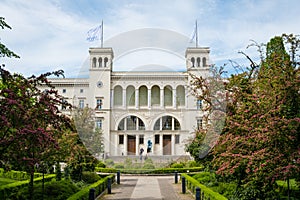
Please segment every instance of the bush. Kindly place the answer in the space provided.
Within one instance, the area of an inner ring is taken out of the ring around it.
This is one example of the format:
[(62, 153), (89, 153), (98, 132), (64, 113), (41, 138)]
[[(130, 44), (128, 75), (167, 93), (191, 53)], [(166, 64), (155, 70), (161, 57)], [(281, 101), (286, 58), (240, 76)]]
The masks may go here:
[[(42, 199), (42, 195), (44, 198), (44, 200), (54, 200), (52, 199), (59, 200), (64, 200), (68, 198), (70, 196), (79, 191), (79, 190), (73, 183), (68, 180), (64, 180), (62, 181), (53, 181), (45, 183), (45, 187), (44, 194), (42, 192), (42, 183), (36, 184), (34, 186), (34, 192), (33, 199)], [(23, 188), (18, 192), (17, 197), (19, 199), (29, 199), (29, 194), (27, 186), (26, 188)]]
[(106, 166), (112, 167), (113, 165), (114, 167), (114, 161), (111, 159), (106, 159), (105, 162)]
[(119, 169), (124, 169), (124, 165), (122, 164), (116, 164), (114, 167), (114, 168)]
[(173, 163), (171, 166), (171, 168), (184, 168), (184, 164), (180, 163)]
[(101, 161), (99, 161), (96, 166), (97, 167), (105, 168), (106, 167), (105, 163), (104, 163)]
[(155, 169), (155, 165), (151, 163), (145, 163), (143, 167), (143, 169)]
[(82, 175), (82, 180), (86, 183), (92, 183), (96, 182), (101, 179), (99, 175), (94, 172), (83, 172)]

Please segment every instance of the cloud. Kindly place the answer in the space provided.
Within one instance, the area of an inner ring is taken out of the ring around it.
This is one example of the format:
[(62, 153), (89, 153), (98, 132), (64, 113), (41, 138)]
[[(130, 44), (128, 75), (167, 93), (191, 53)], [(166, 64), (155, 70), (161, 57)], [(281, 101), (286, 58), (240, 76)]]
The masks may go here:
[[(21, 56), (21, 60), (9, 59), (2, 59), (9, 69), (29, 75), (33, 73), (38, 73), (60, 68), (65, 69), (67, 77), (75, 77), (88, 56), (88, 47), (93, 46), (99, 46), (99, 43), (89, 43), (85, 41), (87, 31), (104, 20), (104, 39), (108, 40), (125, 32), (145, 28), (157, 28), (171, 30), (190, 37), (194, 27), (194, 21), (198, 20), (200, 46), (209, 46), (211, 50), (211, 59), (219, 63), (226, 62), (230, 59), (240, 60), (242, 56), (236, 52), (245, 49), (251, 39), (260, 43), (266, 42), (272, 37), (285, 32), (299, 34), (300, 30), (298, 23), (300, 19), (298, 13), (299, 7), (296, 0), (287, 3), (277, 0), (260, 1), (256, 0), (228, 1), (216, 0), (196, 1), (198, 0), (183, 1), (179, 0), (129, 1), (92, 0), (87, 2), (78, 0), (42, 0), (38, 1), (30, 0), (25, 1), (19, 0), (4, 0), (1, 4), (1, 13), (14, 30), (1, 30), (1, 41)], [(124, 61), (115, 64), (124, 66), (128, 64)], [(251, 55), (255, 56), (255, 51), (250, 51)], [(163, 62), (169, 62), (163, 56)], [(173, 61), (171, 57), (168, 57), (169, 61)], [(143, 64), (140, 58), (139, 65)]]

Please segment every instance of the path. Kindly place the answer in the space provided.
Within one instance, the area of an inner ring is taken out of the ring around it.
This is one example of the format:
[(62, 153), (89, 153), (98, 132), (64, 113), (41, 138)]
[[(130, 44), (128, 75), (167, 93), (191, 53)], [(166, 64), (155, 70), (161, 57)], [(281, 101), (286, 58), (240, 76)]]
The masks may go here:
[(188, 194), (181, 194), (181, 184), (174, 184), (174, 176), (121, 176), (121, 185), (113, 185), (112, 190), (112, 194), (106, 194), (99, 199), (106, 200), (163, 200), (190, 200), (194, 199), (191, 194), (187, 193)]

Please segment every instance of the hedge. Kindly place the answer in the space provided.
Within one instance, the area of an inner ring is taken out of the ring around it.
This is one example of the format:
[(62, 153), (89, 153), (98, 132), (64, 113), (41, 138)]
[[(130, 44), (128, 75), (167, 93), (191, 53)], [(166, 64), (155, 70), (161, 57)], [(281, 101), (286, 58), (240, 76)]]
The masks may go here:
[(115, 173), (118, 171), (119, 171), (124, 174), (166, 174), (175, 173), (176, 170), (178, 173), (197, 172), (202, 171), (203, 169), (203, 167), (185, 168), (169, 168), (151, 169), (120, 169), (106, 168), (102, 168), (96, 167), (95, 170), (96, 172), (107, 173)]
[[(17, 180), (23, 180), (30, 179), (30, 174), (26, 173), (28, 172), (21, 171), (17, 171), (11, 170), (6, 172), (5, 173), (3, 168), (0, 168), (0, 177), (12, 179)], [(42, 176), (42, 173), (34, 173), (34, 178), (37, 178)]]
[(94, 187), (96, 196), (100, 195), (107, 187), (108, 178), (111, 178), (112, 182), (113, 183), (115, 179), (115, 176), (116, 175), (112, 174), (84, 188), (67, 199), (68, 200), (88, 200), (89, 198), (89, 190)]
[[(22, 181), (19, 181), (12, 183), (0, 186), (0, 199), (4, 199), (9, 196), (9, 195), (14, 193), (21, 188), (26, 187), (27, 187), (30, 181), (31, 180), (26, 180)], [(44, 180), (45, 182), (50, 181), (56, 176), (55, 174), (45, 175)], [(43, 179), (43, 177), (39, 177), (34, 179), (34, 183), (41, 182)]]
[(204, 196), (204, 198), (209, 198), (211, 200), (227, 200), (227, 198), (216, 192), (215, 192), (209, 188), (204, 185), (201, 184), (196, 180), (190, 176), (186, 174), (180, 174), (185, 177), (186, 181), (187, 188), (191, 190), (194, 195), (196, 191), (196, 187), (199, 187), (201, 191), (201, 192), (200, 196)]

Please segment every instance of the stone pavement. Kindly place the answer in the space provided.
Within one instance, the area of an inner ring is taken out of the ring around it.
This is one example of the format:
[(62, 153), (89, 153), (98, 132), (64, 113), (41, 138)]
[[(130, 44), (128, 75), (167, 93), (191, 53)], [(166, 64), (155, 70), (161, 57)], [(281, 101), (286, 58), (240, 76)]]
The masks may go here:
[(189, 193), (182, 194), (181, 187), (181, 183), (175, 184), (174, 181), (174, 176), (126, 176), (122, 175), (120, 179), (120, 185), (116, 184), (112, 186), (112, 194), (106, 194), (98, 199), (107, 200), (130, 200), (128, 199), (135, 200), (191, 200), (195, 198)]

